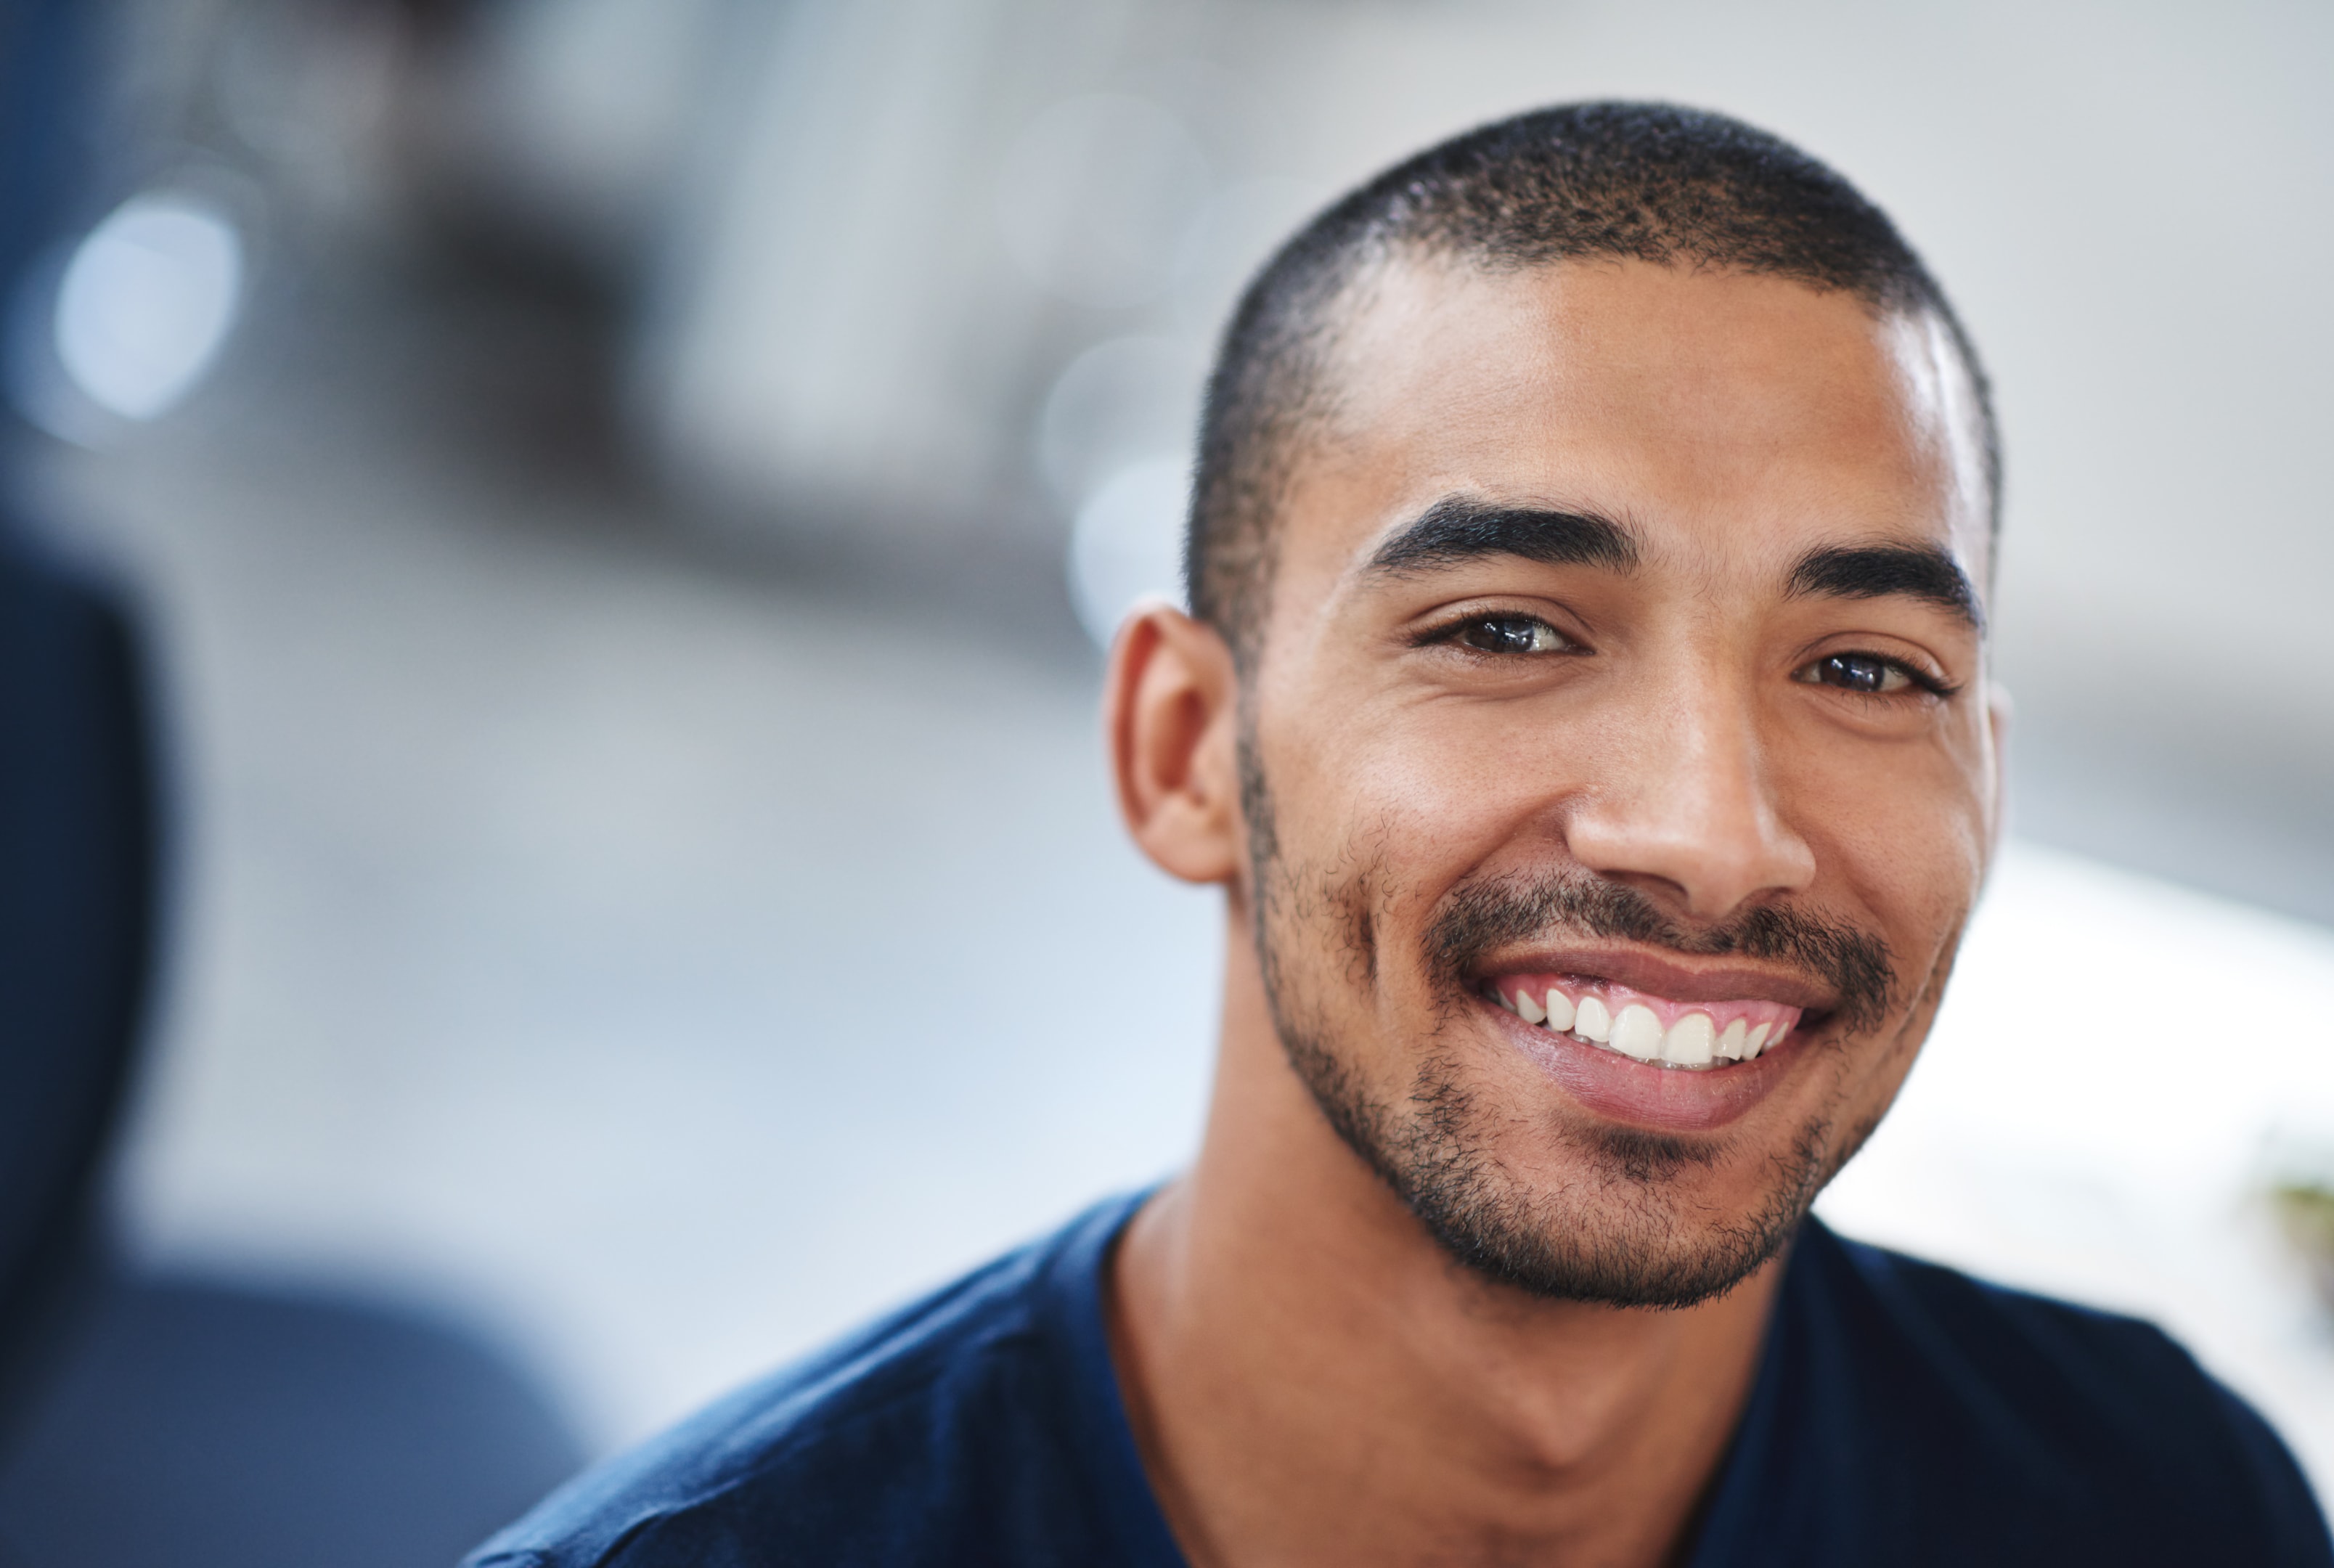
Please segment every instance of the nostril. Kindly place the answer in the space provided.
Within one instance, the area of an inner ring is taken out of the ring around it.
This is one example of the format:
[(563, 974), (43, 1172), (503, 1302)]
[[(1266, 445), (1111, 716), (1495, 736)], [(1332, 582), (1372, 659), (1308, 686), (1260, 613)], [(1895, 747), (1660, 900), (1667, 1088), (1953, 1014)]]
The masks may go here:
[(1813, 880), (1815, 860), (1812, 851), (1799, 835), (1783, 829), (1745, 835), (1719, 835), (1654, 822), (1639, 832), (1623, 833), (1595, 828), (1577, 829), (1567, 844), (1576, 860), (1605, 879), (1637, 891), (1676, 917), (1697, 922), (1724, 920), (1760, 897), (1803, 891)]

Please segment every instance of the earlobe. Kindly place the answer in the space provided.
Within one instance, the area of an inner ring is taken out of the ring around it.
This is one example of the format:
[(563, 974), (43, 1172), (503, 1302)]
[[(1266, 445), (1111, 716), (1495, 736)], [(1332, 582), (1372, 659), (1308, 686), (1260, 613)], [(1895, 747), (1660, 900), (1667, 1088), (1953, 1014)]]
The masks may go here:
[(1232, 881), (1239, 869), (1235, 738), (1238, 681), (1229, 649), (1216, 631), (1162, 602), (1142, 610), (1123, 626), (1112, 648), (1105, 688), (1104, 728), (1120, 809), (1132, 836), (1151, 860), (1172, 876), (1197, 883)]

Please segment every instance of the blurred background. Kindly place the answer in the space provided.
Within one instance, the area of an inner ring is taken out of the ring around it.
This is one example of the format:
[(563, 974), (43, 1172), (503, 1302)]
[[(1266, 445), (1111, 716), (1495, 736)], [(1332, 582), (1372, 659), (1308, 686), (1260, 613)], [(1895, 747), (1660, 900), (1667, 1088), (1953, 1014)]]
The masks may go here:
[[(1801, 142), (1886, 205), (1945, 281), (1992, 366), (2009, 440), (1998, 659), (2017, 700), (2013, 835), (1937, 1035), (1895, 1117), (1822, 1207), (1846, 1230), (2164, 1321), (2277, 1420), (2322, 1485), (2334, 1482), (2334, 1332), (2312, 1289), (2309, 1198), (2334, 1175), (2334, 536), (2322, 475), (2334, 408), (2332, 11), (2303, 1), (1904, 5), (1372, 0), (17, 0), (1, 7), (6, 494), (26, 540), (108, 583), (142, 634), (159, 775), (161, 937), (142, 1048), (95, 1174), (119, 1293), (45, 1342), (0, 1482), (0, 1563), (192, 1562), (182, 1515), (235, 1544), (217, 1562), (317, 1562), (317, 1529), (220, 1479), (237, 1445), (333, 1452), (330, 1375), (224, 1372), (157, 1415), (192, 1301), (244, 1355), (277, 1354), (294, 1313), (323, 1361), (415, 1368), (351, 1483), (404, 1520), (348, 1562), (446, 1560), (554, 1479), (867, 1314), (1181, 1159), (1196, 1133), (1210, 1047), (1218, 909), (1142, 865), (1114, 824), (1095, 721), (1102, 640), (1134, 594), (1172, 588), (1187, 449), (1210, 341), (1248, 270), (1319, 202), (1390, 159), (1487, 117), (1566, 97), (1661, 96), (1730, 111)], [(406, 1461), (482, 1438), (506, 1459), (457, 1481)]]

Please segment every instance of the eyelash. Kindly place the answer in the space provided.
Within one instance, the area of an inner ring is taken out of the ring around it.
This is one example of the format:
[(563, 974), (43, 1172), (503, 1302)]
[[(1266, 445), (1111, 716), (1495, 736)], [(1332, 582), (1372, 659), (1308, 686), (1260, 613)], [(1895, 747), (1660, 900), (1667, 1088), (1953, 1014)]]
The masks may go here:
[[(1866, 649), (1850, 649), (1829, 652), (1810, 660), (1793, 672), (1792, 679), (1801, 681), (1801, 671), (1815, 669), (1832, 659), (1853, 659), (1868, 660), (1901, 674), (1914, 687), (1932, 697), (1943, 699), (1955, 696), (1962, 688), (1937, 677), (1905, 660)], [(1857, 691), (1849, 688), (1833, 687), (1849, 696), (1884, 698), (1895, 694)], [(1819, 686), (1828, 684), (1819, 680), (1807, 680), (1800, 683)]]
[[(1423, 647), (1439, 644), (1457, 645), (1463, 653), (1489, 659), (1511, 658), (1546, 658), (1589, 651), (1543, 617), (1517, 612), (1480, 611), (1461, 616), (1442, 625), (1426, 630), (1418, 636), (1413, 645)], [(1502, 650), (1467, 647), (1459, 641), (1471, 629), (1494, 625), (1538, 628), (1563, 646), (1548, 649)]]
[[(1519, 613), (1478, 612), (1460, 617), (1420, 633), (1415, 645), (1459, 644), (1459, 640), (1471, 629), (1500, 623), (1539, 628), (1566, 646), (1558, 649), (1513, 652), (1462, 647), (1463, 652), (1485, 658), (1541, 658), (1589, 651), (1541, 617)], [(1846, 649), (1825, 654), (1799, 669), (1813, 669), (1830, 659), (1868, 659), (1903, 675), (1915, 688), (1942, 700), (1957, 695), (1961, 688), (1934, 676), (1910, 662), (1869, 650)], [(1851, 696), (1886, 698), (1895, 694), (1877, 692), (1858, 692), (1847, 688), (1833, 687)], [(1807, 680), (1803, 684), (1826, 685), (1821, 680)], [(1793, 680), (1799, 680), (1799, 670), (1793, 671)]]

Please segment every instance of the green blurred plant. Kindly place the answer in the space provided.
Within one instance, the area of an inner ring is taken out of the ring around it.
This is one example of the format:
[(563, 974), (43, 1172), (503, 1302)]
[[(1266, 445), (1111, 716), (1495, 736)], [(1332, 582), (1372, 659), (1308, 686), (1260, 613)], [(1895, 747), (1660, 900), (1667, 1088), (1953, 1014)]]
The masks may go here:
[(2316, 1179), (2290, 1179), (2274, 1184), (2270, 1192), (2286, 1236), (2303, 1259), (2319, 1294), (2329, 1306), (2334, 1306), (2334, 1187)]

